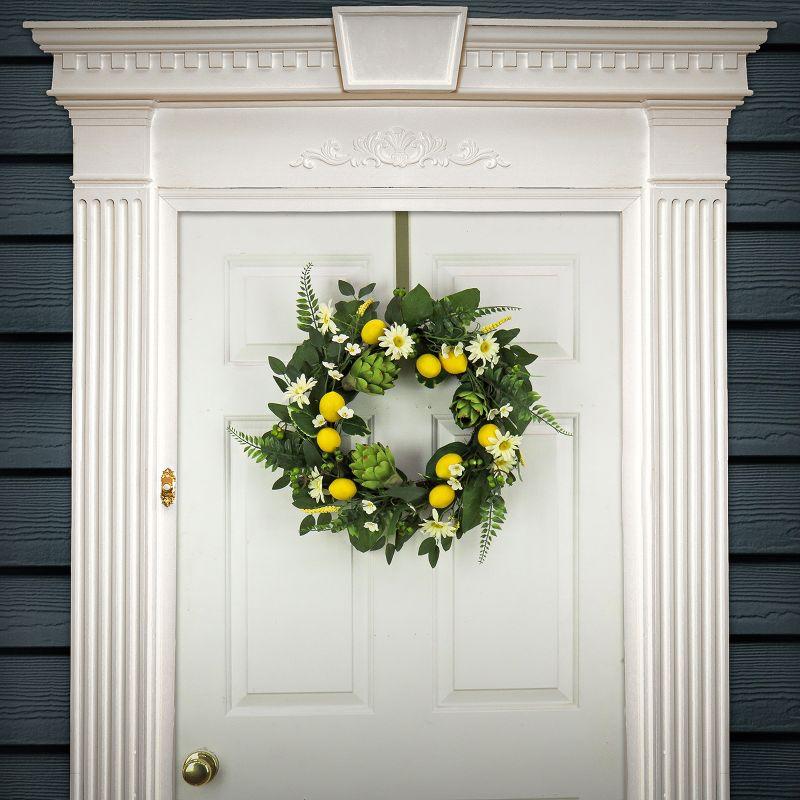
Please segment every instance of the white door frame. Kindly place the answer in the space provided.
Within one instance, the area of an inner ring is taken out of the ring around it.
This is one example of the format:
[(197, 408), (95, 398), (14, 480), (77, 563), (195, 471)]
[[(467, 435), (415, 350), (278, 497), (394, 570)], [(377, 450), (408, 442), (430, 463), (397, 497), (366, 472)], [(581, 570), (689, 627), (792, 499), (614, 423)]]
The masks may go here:
[[(464, 9), (429, 9), (446, 21), (432, 50), (451, 54), (445, 68), (422, 47), (412, 62), (388, 49), (377, 56), (368, 46), (371, 23), (393, 26), (392, 42), (417, 41), (427, 17), (417, 7), (336, 11), (336, 32), (331, 20), (26, 23), (43, 50), (54, 55), (53, 95), (69, 112), (74, 128), (75, 231), (72, 504), (72, 797), (76, 800), (119, 798), (170, 799), (174, 792), (175, 510), (159, 504), (161, 469), (176, 465), (177, 224), (181, 211), (344, 210), (606, 211), (621, 214), (623, 277), (623, 507), (626, 687), (627, 795), (630, 800), (688, 797), (727, 800), (728, 788), (727, 414), (725, 242), (726, 123), (731, 111), (748, 94), (745, 57), (763, 42), (772, 23), (465, 20)], [(411, 137), (405, 144), (390, 143), (381, 133), (400, 124)]]

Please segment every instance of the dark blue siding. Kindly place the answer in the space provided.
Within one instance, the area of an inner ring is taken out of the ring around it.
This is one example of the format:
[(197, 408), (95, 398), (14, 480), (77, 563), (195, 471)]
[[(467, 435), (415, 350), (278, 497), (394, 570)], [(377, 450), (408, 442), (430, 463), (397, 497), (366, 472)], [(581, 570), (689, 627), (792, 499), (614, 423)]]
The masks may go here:
[[(732, 790), (735, 800), (776, 800), (800, 797), (800, 261), (800, 2), (796, 0), (596, 0), (482, 0), (469, 4), (472, 16), (694, 19), (777, 19), (780, 24), (764, 49), (749, 60), (751, 85), (756, 94), (734, 113), (730, 127), (729, 272), (731, 615)], [(0, 479), (0, 800), (57, 800), (68, 797), (69, 478), (71, 321), (70, 129), (66, 116), (46, 95), (51, 66), (19, 24), (24, 19), (96, 19), (329, 16), (331, 4), (309, 0), (299, 2), (182, 0), (5, 0), (0, 13)]]

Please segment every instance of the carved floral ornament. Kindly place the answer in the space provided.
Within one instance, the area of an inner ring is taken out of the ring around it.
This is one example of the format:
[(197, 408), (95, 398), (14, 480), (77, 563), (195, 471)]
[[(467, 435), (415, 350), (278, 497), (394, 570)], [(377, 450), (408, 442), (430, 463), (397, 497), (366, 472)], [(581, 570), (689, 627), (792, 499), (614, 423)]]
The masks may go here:
[(308, 149), (303, 151), (298, 158), (290, 162), (290, 166), (311, 169), (318, 163), (334, 166), (349, 165), (353, 167), (376, 167), (387, 166), (403, 168), (414, 165), (421, 167), (431, 166), (446, 167), (451, 165), (466, 166), (482, 163), (486, 169), (511, 166), (495, 149), (482, 148), (472, 139), (464, 139), (453, 152), (448, 152), (447, 140), (424, 131), (415, 132), (396, 126), (383, 131), (375, 131), (354, 140), (351, 153), (345, 152), (337, 140), (328, 138), (319, 149)]

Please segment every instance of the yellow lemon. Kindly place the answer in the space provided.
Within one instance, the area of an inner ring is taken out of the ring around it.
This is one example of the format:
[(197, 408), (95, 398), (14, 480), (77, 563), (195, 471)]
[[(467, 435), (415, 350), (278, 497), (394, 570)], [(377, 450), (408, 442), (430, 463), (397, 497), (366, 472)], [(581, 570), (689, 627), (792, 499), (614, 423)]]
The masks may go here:
[(323, 427), (317, 432), (316, 440), (319, 448), (325, 452), (332, 452), (339, 448), (341, 441), (340, 435), (335, 429), (328, 427)]
[(458, 453), (449, 453), (442, 456), (437, 462), (435, 466), (436, 475), (440, 478), (447, 479), (451, 477), (449, 469), (452, 465), (460, 464), (463, 459)]
[(426, 353), (418, 357), (416, 361), (416, 370), (425, 378), (434, 378), (440, 374), (442, 367), (438, 358), (430, 353)]
[(339, 420), (338, 410), (345, 406), (346, 402), (342, 395), (335, 391), (331, 391), (323, 395), (319, 404), (319, 410), (324, 419), (329, 422), (335, 422)]
[(493, 443), (489, 441), (495, 438), (500, 432), (498, 427), (490, 422), (480, 427), (477, 435), (478, 441), (484, 448), (488, 447)]
[(455, 492), (451, 487), (446, 484), (439, 484), (431, 489), (429, 493), (428, 499), (431, 506), (438, 509), (442, 509), (448, 507), (455, 500)]
[(456, 355), (451, 353), (448, 358), (439, 357), (440, 362), (445, 371), (451, 374), (461, 374), (466, 371), (468, 362), (466, 354)]
[(345, 478), (337, 478), (329, 485), (329, 492), (334, 499), (344, 501), (348, 500), (355, 496), (357, 490), (357, 486), (351, 479)]
[(386, 326), (385, 322), (379, 319), (375, 319), (367, 322), (363, 327), (361, 331), (361, 337), (364, 342), (369, 345), (376, 345)]

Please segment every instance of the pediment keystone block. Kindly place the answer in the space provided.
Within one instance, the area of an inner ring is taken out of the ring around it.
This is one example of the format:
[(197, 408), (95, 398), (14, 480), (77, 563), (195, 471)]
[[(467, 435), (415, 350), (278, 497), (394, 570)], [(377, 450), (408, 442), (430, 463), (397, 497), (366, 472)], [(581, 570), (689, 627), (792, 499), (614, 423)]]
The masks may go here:
[(467, 7), (395, 6), (336, 7), (332, 9), (343, 88), (348, 92), (387, 91), (412, 91), (451, 92), (456, 90), (467, 16)]

